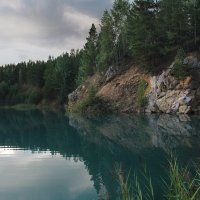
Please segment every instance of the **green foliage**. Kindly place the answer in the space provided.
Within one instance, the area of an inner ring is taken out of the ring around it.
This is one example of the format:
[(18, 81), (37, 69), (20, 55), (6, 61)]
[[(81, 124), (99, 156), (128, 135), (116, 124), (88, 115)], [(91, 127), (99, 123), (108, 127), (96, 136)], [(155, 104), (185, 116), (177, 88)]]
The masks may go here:
[(136, 104), (138, 108), (140, 108), (144, 106), (145, 106), (146, 100), (145, 93), (147, 85), (146, 81), (144, 80), (140, 80), (137, 91), (136, 96)]
[(22, 102), (25, 101), (26, 98), (23, 92), (21, 91), (19, 91), (19, 87), (16, 83), (15, 85), (11, 85), (9, 89), (9, 91), (6, 97), (5, 98), (5, 103), (9, 105), (17, 104)]
[(87, 108), (95, 103), (97, 99), (96, 98), (96, 94), (97, 90), (95, 86), (91, 86), (88, 90), (88, 96), (76, 105), (76, 111), (80, 113), (84, 113), (87, 109)]
[(3, 97), (7, 95), (9, 91), (9, 85), (5, 82), (4, 81), (0, 83), (0, 96)]
[(168, 186), (167, 187), (167, 192), (168, 190), (167, 196), (166, 194), (168, 200), (179, 200), (177, 199), (186, 200), (196, 200), (200, 199), (200, 178), (199, 169), (196, 170), (196, 173), (194, 177), (192, 177), (192, 175), (190, 171), (186, 168), (180, 168), (177, 163), (177, 159), (176, 158), (172, 158), (169, 163), (170, 165), (169, 172), (169, 176), (170, 182)]
[(79, 51), (75, 52), (73, 49), (70, 54), (70, 55), (67, 53), (63, 54), (56, 59), (51, 58), (47, 61), (46, 65), (46, 69), (44, 75), (45, 84), (44, 87), (44, 94), (46, 99), (48, 100), (59, 99), (61, 104), (62, 104), (66, 101), (67, 97), (68, 94), (73, 91), (76, 87), (76, 81), (78, 73), (79, 61)]
[[(50, 57), (47, 62), (41, 61), (35, 61), (23, 62), (16, 64), (11, 64), (0, 67), (0, 89), (3, 97), (0, 103), (12, 104), (19, 101), (23, 103), (26, 99), (27, 95), (23, 90), (25, 84), (30, 88), (36, 88), (44, 93), (43, 97), (47, 101), (52, 101), (56, 100), (63, 104), (66, 102), (68, 94), (74, 90), (77, 86), (81, 84), (90, 76), (97, 72), (105, 72), (110, 65), (117, 65), (125, 58), (129, 57), (133, 58), (138, 65), (142, 68), (146, 68), (151, 71), (155, 71), (163, 62), (163, 57), (170, 58), (178, 48), (183, 48), (189, 51), (198, 50), (200, 39), (200, 1), (194, 0), (159, 0), (155, 1), (145, 0), (137, 0), (133, 1), (125, 0), (115, 0), (110, 11), (105, 11), (101, 19), (100, 28), (100, 32), (98, 33), (94, 24), (91, 27), (83, 49), (79, 51), (72, 50), (70, 54), (66, 53), (56, 58)], [(183, 56), (179, 50), (177, 54), (173, 73), (179, 79), (185, 78), (188, 74), (186, 67), (182, 63)], [(138, 88), (138, 107), (144, 106), (145, 101), (143, 97), (144, 90), (142, 86)], [(10, 86), (9, 91), (6, 90), (8, 84)]]
[(9, 87), (8, 83), (7, 83), (3, 81), (0, 83), (0, 104), (4, 104), (5, 102), (5, 98), (7, 95), (9, 91)]
[(180, 80), (185, 78), (190, 75), (189, 71), (188, 66), (183, 64), (184, 59), (185, 57), (185, 53), (183, 49), (179, 49), (177, 52), (177, 54), (175, 58), (175, 61), (174, 66), (172, 72), (172, 73), (176, 78), (180, 79)]
[(19, 63), (16, 65), (7, 65), (3, 67), (0, 67), (0, 91), (1, 99), (0, 103), (8, 105), (29, 103), (38, 104), (44, 97), (46, 101), (52, 101), (56, 100), (63, 104), (66, 100), (68, 94), (76, 88), (76, 81), (78, 73), (79, 62), (80, 60), (79, 51), (72, 50), (70, 54), (67, 53), (62, 55), (55, 59), (50, 57), (47, 62), (41, 61), (35, 61), (37, 62), (30, 61), (27, 63)]
[(106, 10), (103, 15), (102, 19), (101, 20), (101, 30), (99, 36), (98, 42), (98, 46), (97, 61), (98, 71), (103, 71), (107, 69), (110, 64), (112, 64), (114, 57), (114, 33), (113, 29), (112, 18), (109, 12)]
[[(125, 178), (123, 175), (123, 170), (122, 172), (121, 166), (120, 168), (116, 168), (116, 173), (118, 182), (119, 182), (121, 193), (121, 200), (144, 200), (142, 199), (150, 200), (154, 200), (154, 191), (151, 179), (146, 173), (147, 172), (142, 173), (142, 177), (144, 178), (144, 181), (141, 185), (141, 181), (140, 183), (139, 180), (136, 174), (134, 175), (134, 179), (133, 183), (130, 183), (129, 177), (130, 173), (130, 171), (128, 177)], [(143, 194), (144, 190), (142, 190), (142, 187), (146, 189), (145, 192), (147, 193)]]
[(148, 67), (148, 65), (155, 65), (156, 63), (156, 56), (159, 56), (159, 52), (158, 50), (159, 44), (158, 37), (159, 39), (158, 31), (156, 25), (158, 24), (156, 16), (158, 11), (157, 4), (152, 1), (142, 1), (138, 0), (133, 3), (133, 4), (130, 11), (127, 27), (129, 44), (129, 48), (131, 55), (132, 55), (136, 58), (136, 62), (143, 67)]
[(74, 104), (72, 104), (68, 105), (68, 110), (71, 112), (78, 113), (82, 113), (82, 114), (87, 112), (90, 113), (100, 114), (104, 114), (109, 112), (109, 109), (106, 108), (105, 103), (100, 98), (96, 96), (97, 90), (98, 89), (94, 86), (91, 86), (88, 90), (88, 95), (86, 97), (79, 101)]
[(56, 71), (55, 64), (55, 60), (50, 59), (47, 61), (47, 65), (44, 76), (45, 81), (44, 90), (44, 94), (46, 99), (55, 99), (58, 95), (59, 88), (60, 82), (59, 75), (58, 77), (58, 72)]
[(39, 104), (43, 97), (42, 92), (38, 89), (33, 89), (28, 93), (27, 102), (29, 104), (35, 104), (35, 105)]
[(81, 59), (80, 58), (80, 63), (79, 76), (81, 76), (81, 78), (85, 79), (89, 76), (93, 75), (96, 70), (96, 65), (97, 65), (96, 61), (97, 51), (97, 41), (98, 37), (95, 25), (93, 23), (89, 32), (89, 36), (86, 39), (87, 41), (82, 52)]
[(114, 39), (114, 46), (115, 44), (114, 55), (115, 61), (117, 62), (124, 57), (127, 53), (128, 46), (127, 39), (127, 33), (126, 26), (130, 5), (128, 0), (115, 0), (113, 4), (113, 8), (111, 10), (113, 27)]
[[(44, 75), (45, 69), (46, 67), (45, 62), (38, 61), (34, 62), (33, 61), (29, 61), (27, 64), (26, 77), (27, 75), (27, 83), (33, 86), (43, 87), (44, 85)], [(23, 76), (25, 76), (23, 68), (20, 68), (19, 71), (19, 83), (22, 83), (23, 81)]]
[(128, 0), (115, 0), (111, 12), (105, 11), (102, 18), (101, 19), (101, 25), (100, 23), (101, 29), (99, 34), (98, 43), (97, 64), (98, 71), (105, 71), (109, 66), (110, 65), (114, 63), (117, 63), (126, 56), (127, 56), (128, 52), (127, 30), (126, 25), (127, 27), (127, 21), (129, 9), (130, 5)]
[[(190, 170), (186, 168), (181, 168), (177, 163), (177, 159), (172, 157), (169, 163), (169, 181), (165, 181), (163, 182), (166, 194), (162, 197), (162, 199), (169, 200), (199, 200), (200, 198), (200, 172), (199, 168), (196, 168), (195, 173), (191, 173), (191, 170)], [(150, 200), (154, 200), (154, 191), (153, 186), (151, 180), (147, 175), (143, 174), (145, 182), (144, 181), (141, 185), (138, 178), (135, 174), (135, 180), (133, 186), (130, 182), (129, 178), (129, 174), (127, 178), (123, 178), (123, 174), (121, 168), (120, 168), (116, 170), (117, 178), (119, 182), (121, 190), (121, 200), (141, 200), (145, 199)], [(146, 189), (145, 193), (141, 188), (146, 188)]]

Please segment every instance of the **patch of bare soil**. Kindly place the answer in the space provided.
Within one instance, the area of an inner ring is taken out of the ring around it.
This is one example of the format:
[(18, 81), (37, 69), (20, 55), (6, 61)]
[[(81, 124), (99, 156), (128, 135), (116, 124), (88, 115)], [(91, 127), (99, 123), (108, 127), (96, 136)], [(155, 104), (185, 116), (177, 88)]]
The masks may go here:
[(117, 76), (109, 82), (102, 86), (98, 92), (97, 95), (101, 98), (106, 102), (108, 107), (109, 107), (115, 111), (124, 112), (132, 112), (136, 111), (136, 102), (135, 104), (136, 99), (136, 95), (139, 83), (141, 79), (148, 79), (147, 75), (136, 67), (132, 65), (132, 67), (122, 74)]

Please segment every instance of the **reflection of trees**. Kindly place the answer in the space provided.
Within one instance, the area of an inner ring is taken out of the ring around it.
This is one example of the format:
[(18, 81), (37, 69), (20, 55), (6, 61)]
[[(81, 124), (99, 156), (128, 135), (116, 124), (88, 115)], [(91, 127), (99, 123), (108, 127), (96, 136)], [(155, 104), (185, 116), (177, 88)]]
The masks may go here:
[[(198, 143), (199, 134), (198, 130), (199, 126), (198, 119), (194, 118), (192, 121), (182, 122), (178, 118), (167, 117), (167, 115), (159, 116), (132, 116), (128, 115), (112, 116), (107, 116), (103, 118), (96, 118), (90, 119), (77, 116), (64, 117), (62, 114), (49, 112), (43, 113), (38, 110), (22, 112), (17, 111), (1, 110), (0, 115), (0, 146), (9, 146), (33, 150), (50, 150), (52, 154), (59, 153), (68, 159), (80, 160), (84, 162), (87, 169), (92, 178), (95, 188), (99, 194), (106, 188), (112, 198), (116, 193), (116, 182), (113, 176), (113, 172), (116, 164), (122, 164), (124, 172), (128, 173), (129, 169), (142, 169), (147, 165), (151, 173), (154, 180), (154, 184), (159, 185), (157, 177), (163, 174), (162, 165), (165, 161), (165, 153), (171, 149), (181, 147), (183, 145), (190, 148), (184, 148), (184, 158), (189, 157), (193, 154)], [(174, 126), (175, 132), (172, 131)]]
[[(93, 155), (96, 160), (92, 163), (98, 164), (95, 170), (91, 169), (95, 166), (88, 163), (85, 165), (91, 167), (88, 169), (93, 176), (96, 183), (100, 183), (101, 178), (108, 191), (115, 191), (114, 187), (109, 189), (111, 180), (112, 173), (109, 171), (114, 171), (114, 163), (122, 163), (126, 174), (130, 168), (143, 169), (146, 165), (150, 171), (157, 189), (157, 194), (160, 194), (160, 181), (159, 176), (163, 176), (164, 172), (161, 166), (166, 165), (166, 157), (164, 152), (170, 153), (174, 148), (181, 157), (179, 158), (187, 161), (194, 156), (198, 156), (199, 149), (198, 144), (200, 143), (199, 138), (200, 134), (199, 129), (198, 118), (194, 117), (191, 121), (182, 121), (178, 116), (162, 115), (148, 116), (143, 115), (133, 116), (127, 115), (113, 116), (109, 116), (102, 118), (96, 118), (89, 119), (74, 115), (72, 115), (69, 122), (71, 126), (77, 129), (79, 133), (85, 139), (95, 144), (93, 151), (95, 154), (87, 154), (90, 150), (86, 150), (84, 154), (87, 162), (91, 162), (93, 158), (87, 157)], [(94, 176), (94, 175), (98, 170), (100, 176)], [(95, 187), (100, 189), (100, 184)], [(94, 148), (98, 148), (96, 152)], [(84, 144), (85, 148), (88, 145)]]
[(23, 148), (29, 148), (33, 150), (37, 147), (38, 147), (42, 150), (47, 148), (45, 133), (45, 128), (43, 124), (43, 117), (42, 113), (36, 111), (24, 112), (20, 112), (12, 111), (12, 112), (5, 110), (1, 110), (0, 113), (0, 145), (3, 146), (11, 146)]

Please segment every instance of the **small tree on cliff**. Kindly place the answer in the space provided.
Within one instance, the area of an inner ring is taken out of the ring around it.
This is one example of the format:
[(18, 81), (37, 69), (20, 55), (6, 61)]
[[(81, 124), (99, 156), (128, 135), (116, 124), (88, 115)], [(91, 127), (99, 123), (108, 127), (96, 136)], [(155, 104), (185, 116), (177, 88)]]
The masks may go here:
[(173, 67), (172, 73), (176, 78), (180, 79), (180, 80), (185, 78), (190, 74), (189, 71), (189, 67), (188, 69), (187, 65), (184, 64), (185, 53), (183, 49), (178, 49), (177, 54), (175, 58), (174, 69)]

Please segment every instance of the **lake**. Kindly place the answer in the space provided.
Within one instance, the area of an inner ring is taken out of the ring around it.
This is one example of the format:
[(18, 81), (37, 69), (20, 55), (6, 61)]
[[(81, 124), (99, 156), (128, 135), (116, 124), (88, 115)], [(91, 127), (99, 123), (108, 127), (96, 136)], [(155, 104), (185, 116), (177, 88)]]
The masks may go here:
[(142, 181), (142, 171), (147, 170), (151, 177), (155, 191), (156, 199), (161, 199), (161, 194), (163, 194), (163, 180), (167, 179), (168, 158), (173, 153), (178, 156), (180, 165), (190, 165), (194, 162), (199, 164), (200, 156), (200, 116), (190, 116), (155, 115), (139, 115), (133, 114), (129, 115), (125, 114), (118, 115), (82, 117), (78, 115), (74, 115), (64, 116), (64, 114), (47, 111), (29, 110), (31, 111), (0, 110), (0, 199), (5, 200), (97, 200), (108, 199), (115, 200), (119, 199), (120, 190), (116, 174), (116, 168), (120, 168), (125, 178), (129, 173), (131, 182), (136, 172)]

